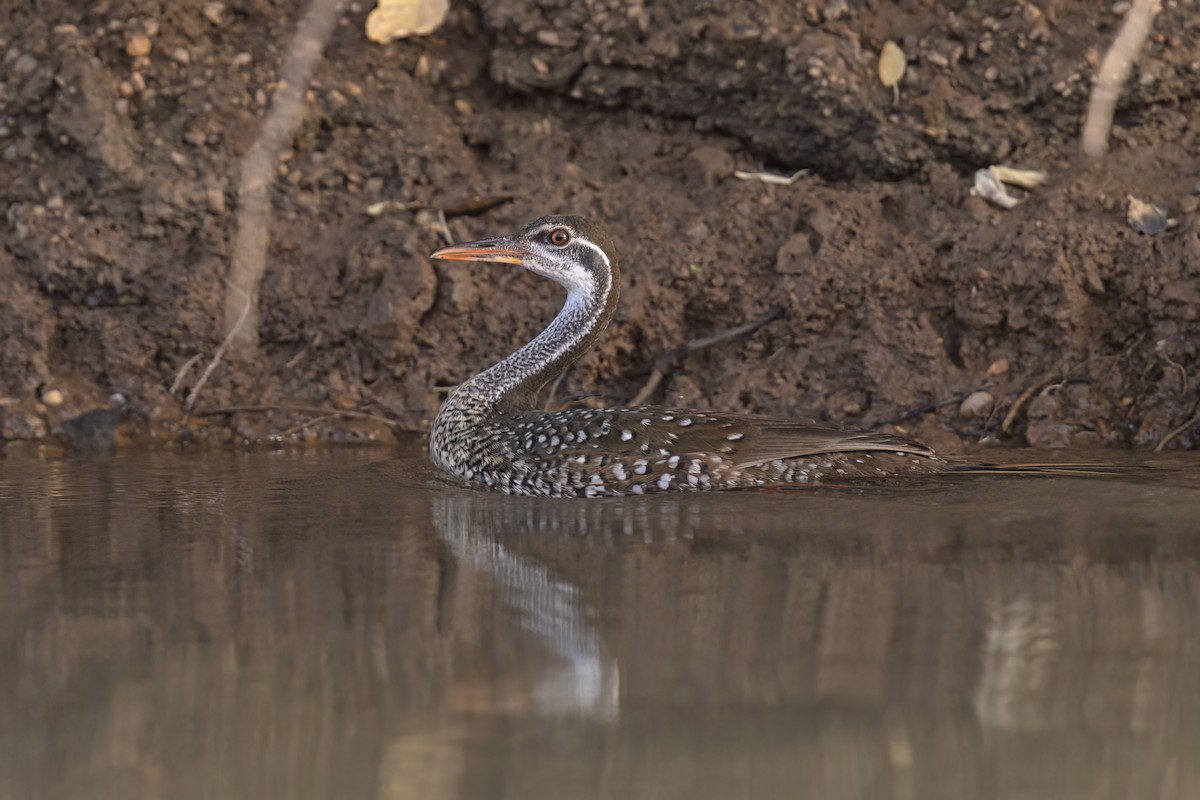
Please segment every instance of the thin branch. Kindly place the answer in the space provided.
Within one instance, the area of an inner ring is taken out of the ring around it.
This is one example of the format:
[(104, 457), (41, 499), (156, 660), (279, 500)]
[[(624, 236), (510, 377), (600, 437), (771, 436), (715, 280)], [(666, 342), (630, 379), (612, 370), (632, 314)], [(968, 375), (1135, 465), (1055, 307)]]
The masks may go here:
[(710, 336), (691, 340), (678, 347), (661, 354), (656, 360), (649, 378), (632, 400), (630, 405), (637, 406), (646, 402), (658, 387), (665, 376), (675, 369), (679, 362), (692, 352), (721, 343), (727, 340), (752, 333), (784, 314), (784, 308), (776, 308), (757, 320), (724, 330)]
[(401, 427), (399, 422), (377, 414), (315, 406), (280, 404), (278, 405), (242, 405), (228, 406), (197, 410), (192, 415), (199, 417), (224, 415), (238, 413), (268, 413), (278, 411), (285, 411), (325, 415), (327, 417), (338, 417), (369, 420), (379, 422), (392, 427)]
[(1098, 159), (1106, 153), (1116, 105), (1121, 90), (1150, 32), (1154, 18), (1161, 10), (1160, 0), (1133, 0), (1119, 33), (1101, 63), (1090, 99), (1082, 134), (1082, 149), (1085, 154)]
[(241, 314), (222, 342), (197, 382), (190, 392), (185, 403), (185, 411), (191, 413), (201, 389), (205, 384), (219, 363), (248, 318), (252, 305), (250, 295), (229, 283), (230, 288), (240, 292), (244, 299), (243, 309)]

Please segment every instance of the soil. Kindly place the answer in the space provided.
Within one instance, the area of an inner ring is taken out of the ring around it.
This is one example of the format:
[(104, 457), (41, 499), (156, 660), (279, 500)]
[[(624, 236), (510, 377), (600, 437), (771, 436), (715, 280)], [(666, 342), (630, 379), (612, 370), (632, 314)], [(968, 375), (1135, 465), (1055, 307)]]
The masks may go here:
[[(549, 402), (625, 403), (638, 393), (665, 352), (777, 312), (764, 326), (676, 359), (649, 401), (819, 419), (854, 427), (885, 426), (949, 449), (980, 440), (1046, 446), (1196, 447), (1200, 320), (1200, 29), (1196, 3), (1167, 0), (1118, 105), (1109, 155), (1093, 161), (1079, 155), (1079, 133), (1095, 68), (1121, 22), (1121, 10), (1081, 0), (948, 2), (661, 0), (490, 0), (454, 4), (448, 22), (432, 36), (377, 46), (363, 36), (367, 5), (350, 5), (323, 53), (300, 126), (278, 166), (256, 349), (223, 352), (186, 413), (185, 402), (221, 346), (241, 162), (257, 136), (303, 3), (294, 0), (6, 1), (0, 11), (0, 292), (0, 426), (4, 440), (61, 440), (95, 448), (132, 441), (384, 440), (428, 425), (445, 391), (536, 334), (562, 302), (556, 287), (499, 265), (434, 264), (426, 255), (444, 243), (439, 208), (455, 240), (509, 232), (545, 213), (586, 213), (602, 219), (620, 246), (626, 286), (612, 329), (567, 375)], [(1050, 180), (1007, 211), (970, 194), (974, 172), (993, 163), (1047, 171)], [(1125, 221), (1129, 196), (1164, 207), (1177, 224), (1154, 236), (1135, 232)], [(887, 39), (899, 43), (909, 61), (897, 103), (877, 75), (878, 53)], [(739, 179), (734, 170), (789, 174), (811, 170), (790, 185)], [(375, 217), (367, 207), (395, 201)]]

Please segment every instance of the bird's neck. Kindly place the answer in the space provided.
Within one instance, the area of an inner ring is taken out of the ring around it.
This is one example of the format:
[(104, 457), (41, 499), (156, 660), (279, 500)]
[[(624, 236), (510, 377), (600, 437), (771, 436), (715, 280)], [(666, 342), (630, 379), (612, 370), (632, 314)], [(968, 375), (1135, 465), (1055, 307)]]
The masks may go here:
[(582, 355), (606, 327), (615, 310), (619, 290), (612, 280), (605, 284), (570, 290), (564, 305), (550, 325), (531, 341), (500, 362), (462, 384), (443, 405), (442, 414), (454, 407), (470, 407), (477, 412), (530, 408), (536, 393)]

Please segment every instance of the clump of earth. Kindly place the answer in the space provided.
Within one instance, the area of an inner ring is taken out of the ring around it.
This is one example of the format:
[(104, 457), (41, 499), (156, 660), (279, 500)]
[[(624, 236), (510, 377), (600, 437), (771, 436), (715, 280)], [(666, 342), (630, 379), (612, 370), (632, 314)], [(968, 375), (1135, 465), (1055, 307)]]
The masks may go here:
[[(1197, 445), (1200, 324), (1200, 26), (1189, 4), (1166, 4), (1122, 94), (1105, 158), (1083, 158), (1078, 140), (1093, 77), (1128, 5), (1002, 3), (761, 2), (658, 3), (491, 0), (455, 5), (436, 33), (381, 45), (364, 38), (367, 4), (351, 4), (328, 42), (304, 100), (303, 120), (275, 165), (266, 267), (257, 306), (256, 345), (223, 350), (241, 165), (258, 136), (304, 3), (103, 0), (14, 6), (0, 35), (0, 285), (0, 434), (4, 441), (63, 441), (85, 448), (182, 441), (379, 441), (426, 428), (447, 390), (534, 336), (562, 302), (557, 287), (501, 265), (441, 264), (426, 257), (447, 242), (509, 232), (546, 213), (583, 213), (602, 219), (620, 248), (626, 287), (613, 327), (544, 400), (550, 405), (649, 402), (790, 416), (903, 432), (950, 451), (978, 441), (1049, 447), (1097, 445), (1191, 449)], [(975, 171), (997, 164), (1046, 172), (1048, 181), (1003, 209), (970, 192)], [(1164, 209), (1171, 222), (1150, 235), (1129, 226), (1130, 198)], [(879, 82), (878, 53), (891, 40), (908, 62), (895, 91)], [(761, 320), (739, 335), (718, 334)]]

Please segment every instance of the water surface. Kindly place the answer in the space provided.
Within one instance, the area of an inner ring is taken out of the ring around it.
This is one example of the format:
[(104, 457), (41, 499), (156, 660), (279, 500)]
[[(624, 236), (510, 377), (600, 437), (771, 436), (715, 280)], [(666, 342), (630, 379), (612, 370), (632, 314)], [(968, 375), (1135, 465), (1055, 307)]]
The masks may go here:
[(365, 449), (129, 455), (102, 459), (0, 458), (0, 798), (768, 798), (1172, 798), (1200, 796), (1200, 490), (1194, 458), (1180, 457), (1153, 474), (1105, 480), (981, 476), (875, 488), (573, 501), (508, 498), (442, 484), (428, 471), (418, 442), (402, 453)]

